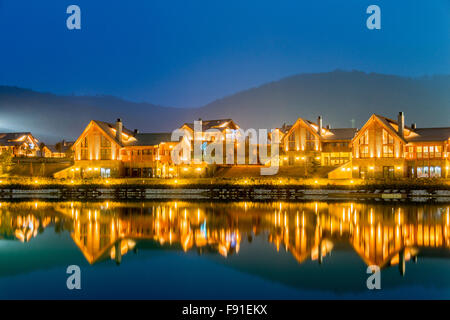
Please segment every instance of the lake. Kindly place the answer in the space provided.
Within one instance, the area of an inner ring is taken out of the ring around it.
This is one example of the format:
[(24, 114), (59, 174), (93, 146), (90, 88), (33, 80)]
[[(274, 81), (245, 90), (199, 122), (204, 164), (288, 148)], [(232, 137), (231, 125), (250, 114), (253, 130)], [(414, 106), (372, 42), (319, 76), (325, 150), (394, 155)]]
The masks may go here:
[[(239, 299), (450, 299), (450, 242), (449, 205), (445, 203), (369, 202), (216, 202), (197, 201), (95, 202), (62, 202), (27, 201), (25, 202), (0, 202), (0, 298), (7, 299)], [(81, 290), (69, 290), (66, 285), (68, 276), (67, 268), (72, 265), (80, 266)], [(380, 270), (380, 290), (368, 290), (367, 280), (371, 275), (368, 266), (378, 266)]]

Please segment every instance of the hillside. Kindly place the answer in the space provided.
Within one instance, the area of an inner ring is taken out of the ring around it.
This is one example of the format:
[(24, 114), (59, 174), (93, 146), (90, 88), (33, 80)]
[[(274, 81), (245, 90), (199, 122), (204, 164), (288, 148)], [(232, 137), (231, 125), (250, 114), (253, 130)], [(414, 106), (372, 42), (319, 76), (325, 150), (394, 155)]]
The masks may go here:
[(362, 125), (372, 112), (395, 117), (398, 111), (405, 111), (407, 124), (415, 121), (419, 127), (430, 126), (449, 126), (450, 96), (450, 75), (416, 78), (411, 78), (354, 71), (334, 71), (329, 73), (302, 74), (289, 77), (235, 94), (215, 101), (205, 106), (193, 109), (164, 107), (148, 103), (137, 103), (110, 96), (64, 96), (47, 93), (41, 93), (26, 89), (8, 86), (0, 86), (0, 131), (32, 131), (39, 139), (52, 142), (62, 139), (74, 139), (91, 119), (96, 119), (113, 122), (118, 117), (122, 118), (128, 128), (148, 132), (170, 131), (185, 122), (191, 122), (198, 118), (233, 118), (241, 127), (268, 128), (281, 126), (284, 122), (293, 123), (298, 116), (313, 120), (319, 115), (324, 116), (324, 124), (330, 124), (334, 127), (350, 127), (353, 118), (357, 127)]

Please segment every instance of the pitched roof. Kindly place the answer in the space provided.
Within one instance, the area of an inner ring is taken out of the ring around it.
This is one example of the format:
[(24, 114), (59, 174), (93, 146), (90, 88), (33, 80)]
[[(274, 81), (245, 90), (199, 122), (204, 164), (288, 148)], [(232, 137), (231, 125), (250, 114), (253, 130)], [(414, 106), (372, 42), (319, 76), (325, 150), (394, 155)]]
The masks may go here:
[[(407, 143), (407, 142), (404, 137), (401, 137), (398, 133), (398, 125), (397, 121), (395, 121), (386, 117), (380, 115), (374, 114), (372, 114), (372, 115), (369, 119), (353, 138), (352, 141), (359, 137), (368, 125), (371, 119), (373, 118), (380, 122), (389, 132), (399, 139), (405, 143)], [(405, 130), (411, 131), (412, 130), (409, 126), (404, 126)]]
[[(118, 144), (122, 146), (123, 146), (123, 142), (122, 145), (116, 138), (116, 129), (115, 131), (116, 126), (113, 124), (101, 121), (95, 120), (92, 121), (99, 126), (106, 134)], [(133, 136), (134, 132), (128, 129), (123, 126), (122, 130), (122, 134), (123, 133), (129, 136)]]
[(122, 133), (128, 136), (128, 139), (123, 139), (121, 144), (116, 138), (116, 128), (115, 124), (108, 123), (103, 121), (93, 120), (94, 123), (98, 126), (112, 139), (119, 145), (122, 147), (133, 146), (154, 146), (159, 144), (162, 142), (171, 142), (171, 133), (137, 133), (128, 129), (124, 127), (122, 129)]
[(332, 134), (328, 134), (322, 135), (322, 137), (325, 141), (336, 140), (350, 140), (354, 137), (357, 132), (357, 128), (338, 128), (334, 129), (324, 129)]
[(163, 142), (171, 142), (171, 133), (139, 133), (134, 136), (137, 140), (134, 140), (129, 143), (125, 143), (125, 146), (154, 146), (159, 144)]
[[(236, 125), (232, 119), (217, 119), (215, 120), (201, 120), (202, 122), (202, 131), (205, 131), (209, 129), (222, 129), (231, 127), (232, 128), (238, 128), (240, 127)], [(194, 123), (184, 123), (183, 126), (187, 126), (188, 127), (192, 130), (194, 130)]]
[[(46, 145), (47, 148), (53, 153), (65, 153), (71, 148), (74, 143), (75, 142), (71, 142), (63, 141), (57, 144), (53, 145)], [(59, 144), (60, 144), (60, 149), (59, 151), (59, 147), (56, 146)]]
[(19, 146), (23, 144), (24, 143), (27, 136), (30, 136), (34, 143), (36, 145), (39, 141), (35, 138), (34, 138), (30, 132), (14, 132), (10, 133), (0, 133), (0, 146)]
[(440, 141), (444, 141), (450, 139), (450, 127), (442, 127), (440, 128), (416, 128), (416, 129), (412, 131), (418, 135), (413, 135), (410, 137), (406, 137), (407, 142), (413, 142)]
[(325, 127), (322, 127), (322, 134), (320, 137), (318, 134), (318, 125), (314, 122), (309, 120), (301, 119), (303, 118), (298, 118), (294, 125), (283, 125), (285, 132), (286, 136), (299, 122), (303, 121), (319, 139), (326, 141), (352, 140), (356, 133), (357, 133), (357, 129), (353, 128), (341, 128), (329, 129)]

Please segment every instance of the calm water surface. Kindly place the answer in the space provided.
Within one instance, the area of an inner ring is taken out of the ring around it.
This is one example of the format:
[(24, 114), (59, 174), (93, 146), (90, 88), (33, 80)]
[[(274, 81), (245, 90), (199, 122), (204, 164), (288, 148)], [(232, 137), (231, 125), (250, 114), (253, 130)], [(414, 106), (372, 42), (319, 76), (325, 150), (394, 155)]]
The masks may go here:
[[(450, 298), (450, 232), (448, 204), (370, 204), (346, 202), (272, 203), (242, 202), (229, 203), (205, 202), (82, 202), (0, 202), (0, 298), (140, 298), (163, 299), (292, 299), (315, 298), (335, 299), (356, 298), (370, 299), (377, 298)], [(81, 290), (68, 290), (66, 286), (66, 267), (77, 264), (81, 269)], [(381, 290), (367, 290), (366, 281), (369, 276), (366, 272), (368, 265), (378, 265), (381, 269)]]

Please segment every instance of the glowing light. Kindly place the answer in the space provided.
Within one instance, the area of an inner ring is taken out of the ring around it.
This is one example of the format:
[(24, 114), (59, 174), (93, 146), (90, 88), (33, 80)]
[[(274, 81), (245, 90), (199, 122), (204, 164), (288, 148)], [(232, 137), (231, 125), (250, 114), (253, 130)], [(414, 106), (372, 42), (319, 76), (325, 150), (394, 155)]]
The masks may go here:
[(353, 170), (358, 170), (358, 168), (359, 167), (355, 166), (354, 165)]
[(313, 182), (316, 184), (319, 182), (316, 180)]
[(185, 168), (184, 166), (183, 171), (187, 172), (189, 170), (186, 166)]
[(202, 168), (198, 168), (196, 169), (198, 172), (202, 171)]
[(371, 170), (374, 170), (374, 167), (372, 166), (368, 168)]
[(398, 166), (397, 169), (400, 170), (403, 168), (400, 166)]
[(355, 182), (352, 180), (349, 182), (352, 184)]

